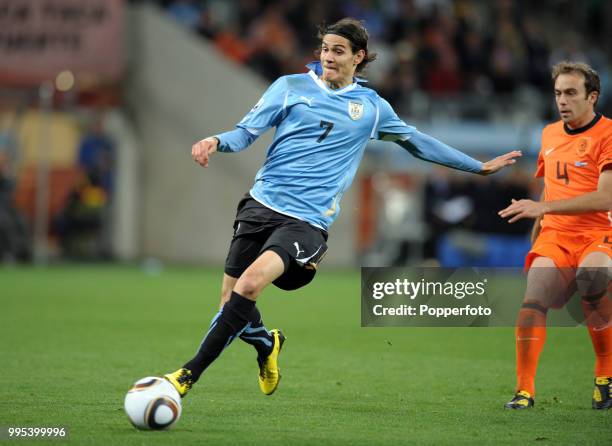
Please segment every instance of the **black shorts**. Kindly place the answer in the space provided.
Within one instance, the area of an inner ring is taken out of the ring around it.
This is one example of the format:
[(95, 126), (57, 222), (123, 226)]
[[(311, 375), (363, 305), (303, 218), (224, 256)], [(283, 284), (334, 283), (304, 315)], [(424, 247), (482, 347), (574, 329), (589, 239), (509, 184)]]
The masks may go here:
[(311, 282), (315, 275), (317, 266), (327, 251), (326, 241), (329, 235), (323, 230), (315, 227), (304, 221), (281, 214), (270, 209), (258, 202), (248, 194), (239, 203), (234, 224), (234, 234), (225, 264), (225, 273), (232, 277), (238, 278), (254, 261), (264, 251), (271, 250), (277, 253), (282, 258), (286, 271), (272, 283), (283, 290), (295, 290)]

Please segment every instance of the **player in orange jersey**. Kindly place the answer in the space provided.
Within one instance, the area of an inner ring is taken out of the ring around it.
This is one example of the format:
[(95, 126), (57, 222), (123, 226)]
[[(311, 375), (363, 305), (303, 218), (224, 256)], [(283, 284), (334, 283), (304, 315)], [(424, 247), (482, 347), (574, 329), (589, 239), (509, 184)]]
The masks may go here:
[(562, 120), (544, 127), (536, 175), (545, 179), (542, 201), (515, 200), (498, 214), (512, 223), (522, 218), (535, 218), (531, 249), (526, 258), (525, 267), (528, 271), (525, 298), (517, 319), (516, 334), (517, 387), (515, 397), (506, 404), (505, 408), (520, 409), (532, 407), (534, 403), (536, 369), (546, 335), (546, 313), (549, 308), (560, 308), (577, 291), (581, 297), (581, 301), (596, 357), (595, 368), (595, 387), (592, 405), (595, 409), (612, 409), (612, 304), (610, 300), (612, 267), (612, 120), (594, 111), (600, 92), (600, 77), (590, 66), (581, 63), (563, 62), (554, 66), (552, 72), (556, 102)]

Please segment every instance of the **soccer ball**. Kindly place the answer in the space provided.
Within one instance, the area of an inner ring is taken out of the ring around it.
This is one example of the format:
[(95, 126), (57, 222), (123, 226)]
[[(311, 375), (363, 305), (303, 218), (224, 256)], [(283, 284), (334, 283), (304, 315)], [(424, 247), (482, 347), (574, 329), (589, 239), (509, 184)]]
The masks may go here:
[(136, 428), (144, 430), (156, 430), (167, 429), (177, 422), (180, 417), (182, 409), (180, 395), (173, 385), (165, 379), (158, 377), (146, 377), (137, 381), (127, 392), (124, 403), (124, 409), (130, 421)]

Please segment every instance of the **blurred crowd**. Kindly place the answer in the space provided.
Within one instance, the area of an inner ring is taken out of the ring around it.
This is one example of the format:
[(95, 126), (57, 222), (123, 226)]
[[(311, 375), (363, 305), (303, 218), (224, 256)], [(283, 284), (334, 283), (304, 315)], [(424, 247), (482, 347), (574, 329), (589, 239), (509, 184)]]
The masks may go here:
[(400, 266), (418, 263), (449, 267), (468, 266), (521, 266), (530, 247), (529, 235), (534, 220), (526, 219), (510, 224), (498, 215), (498, 211), (508, 206), (512, 199), (537, 198), (540, 193), (539, 184), (531, 177), (532, 165), (523, 161), (517, 166), (491, 178), (462, 173), (440, 166), (433, 166), (428, 172), (416, 171), (409, 173), (375, 171), (359, 180), (360, 197), (357, 215), (358, 227), (358, 250), (361, 263), (366, 266), (391, 265)]
[(458, 174), (448, 169), (436, 167), (426, 181), (424, 189), (424, 219), (427, 229), (423, 251), (424, 259), (436, 259), (446, 266), (472, 265), (489, 266), (520, 266), (530, 246), (528, 235), (533, 225), (533, 219), (523, 219), (511, 224), (498, 215), (498, 211), (508, 206), (512, 199), (538, 199), (540, 192), (538, 184), (530, 175), (531, 168), (522, 163), (494, 178)]
[(53, 218), (51, 229), (56, 238), (64, 258), (83, 260), (108, 260), (112, 258), (110, 234), (111, 229), (110, 202), (112, 198), (115, 169), (115, 143), (105, 132), (102, 114), (91, 119), (82, 135), (79, 143), (74, 180), (67, 191), (63, 206)]
[[(49, 162), (46, 171), (39, 170), (39, 165), (20, 158), (26, 158), (26, 150), (22, 144), (20, 152), (18, 133), (23, 133), (23, 121), (27, 119), (17, 114), (7, 114), (11, 120), (0, 127), (0, 262), (30, 261), (37, 256), (34, 239), (37, 225), (44, 219), (49, 242), (47, 248), (53, 258), (59, 257), (75, 260), (107, 260), (112, 258), (110, 205), (112, 200), (115, 169), (115, 142), (105, 132), (102, 113), (97, 113), (90, 118), (83, 120), (73, 156), (67, 162)], [(41, 180), (46, 183), (44, 200), (40, 189)], [(41, 213), (39, 206), (44, 206), (48, 211)], [(61, 131), (55, 128), (55, 136), (61, 135)], [(44, 125), (39, 119), (36, 126)]]
[(17, 143), (13, 134), (8, 129), (0, 128), (0, 262), (17, 260), (26, 261), (31, 258), (31, 245), (27, 222), (15, 205), (13, 197), (15, 189), (15, 160), (17, 156)]
[[(304, 71), (304, 64), (313, 59), (313, 50), (317, 47), (316, 31), (319, 24), (350, 16), (363, 20), (371, 36), (371, 46), (380, 56), (368, 74), (373, 87), (389, 100), (400, 113), (415, 116), (422, 107), (423, 100), (462, 99), (464, 105), (457, 114), (459, 118), (491, 118), (487, 104), (493, 96), (496, 102), (510, 101), (515, 106), (517, 101), (537, 109), (539, 118), (550, 119), (554, 112), (546, 95), (550, 94), (550, 66), (559, 60), (570, 59), (589, 62), (601, 73), (604, 91), (610, 91), (610, 64), (612, 44), (605, 32), (612, 23), (612, 2), (597, 0), (579, 2), (564, 0), (533, 2), (525, 0), (360, 0), (348, 1), (304, 0), (157, 0), (170, 16), (211, 42), (230, 59), (249, 66), (271, 80), (283, 74)], [(612, 103), (607, 93), (599, 101), (603, 112), (610, 111)]]

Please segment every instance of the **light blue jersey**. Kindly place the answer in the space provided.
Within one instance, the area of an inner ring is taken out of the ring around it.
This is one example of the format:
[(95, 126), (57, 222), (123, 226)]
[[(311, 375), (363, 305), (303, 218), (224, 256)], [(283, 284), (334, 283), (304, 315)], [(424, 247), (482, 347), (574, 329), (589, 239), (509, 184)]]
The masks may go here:
[(312, 70), (308, 73), (283, 76), (273, 83), (254, 107), (237, 125), (236, 130), (217, 135), (220, 152), (236, 152), (244, 149), (269, 128), (276, 127), (274, 139), (268, 150), (265, 162), (255, 177), (255, 182), (250, 192), (253, 198), (272, 210), (307, 222), (326, 231), (339, 214), (341, 197), (352, 182), (369, 139), (379, 139), (397, 142), (417, 157), (464, 171), (480, 172), (483, 166), (480, 162), (416, 130), (399, 119), (390, 105), (373, 90), (362, 86), (356, 82), (338, 90), (332, 90), (317, 76), (321, 65), (311, 64)]

